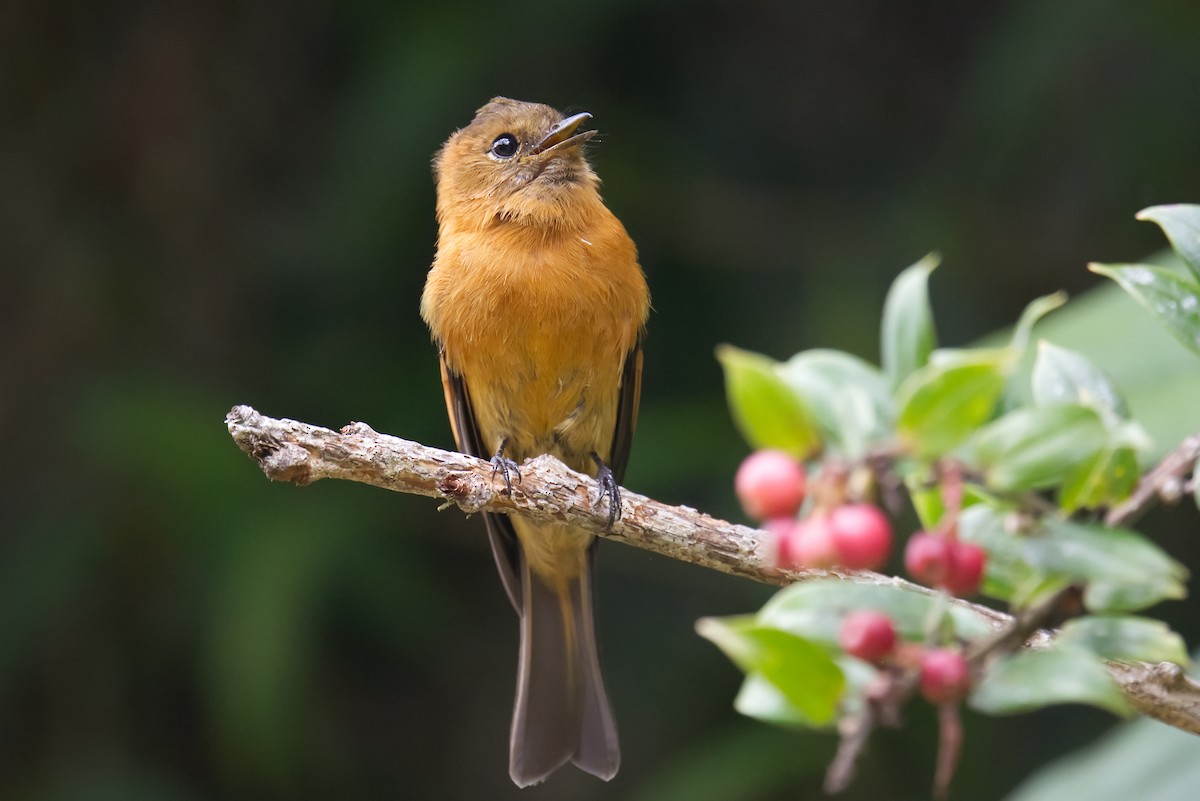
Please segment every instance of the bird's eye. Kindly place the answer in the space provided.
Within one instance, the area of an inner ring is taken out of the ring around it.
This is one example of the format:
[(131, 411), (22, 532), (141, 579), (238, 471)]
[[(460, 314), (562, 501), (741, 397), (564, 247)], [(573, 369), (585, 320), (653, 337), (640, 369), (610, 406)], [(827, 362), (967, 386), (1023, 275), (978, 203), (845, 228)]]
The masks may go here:
[(493, 156), (502, 159), (508, 159), (513, 157), (517, 152), (519, 148), (519, 142), (516, 136), (510, 133), (504, 133), (499, 136), (493, 141), (490, 152)]

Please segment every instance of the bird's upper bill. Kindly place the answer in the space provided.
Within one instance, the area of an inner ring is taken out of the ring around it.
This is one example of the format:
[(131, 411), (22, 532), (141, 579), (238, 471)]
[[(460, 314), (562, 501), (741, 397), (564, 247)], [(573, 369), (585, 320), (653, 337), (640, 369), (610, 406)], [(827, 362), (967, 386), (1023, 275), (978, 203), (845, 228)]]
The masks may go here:
[(578, 131), (579, 127), (593, 116), (587, 112), (580, 112), (564, 119), (553, 126), (540, 141), (533, 146), (531, 154), (545, 154), (557, 149), (578, 145), (589, 140), (598, 133), (595, 129), (590, 130)]

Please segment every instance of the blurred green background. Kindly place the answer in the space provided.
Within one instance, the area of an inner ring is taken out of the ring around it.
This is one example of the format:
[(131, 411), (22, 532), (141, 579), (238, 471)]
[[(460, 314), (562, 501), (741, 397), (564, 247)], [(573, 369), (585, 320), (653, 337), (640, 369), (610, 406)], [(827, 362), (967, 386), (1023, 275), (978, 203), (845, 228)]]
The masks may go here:
[[(416, 306), (436, 239), (429, 159), (446, 136), (496, 93), (593, 112), (604, 141), (592, 153), (608, 201), (638, 243), (654, 295), (641, 420), (626, 484), (643, 493), (736, 519), (730, 476), (745, 450), (727, 418), (713, 346), (723, 340), (781, 357), (805, 347), (839, 347), (875, 359), (880, 302), (894, 273), (934, 248), (945, 256), (932, 287), (943, 343), (960, 345), (1010, 322), (1032, 296), (1098, 285), (1086, 261), (1135, 261), (1164, 244), (1155, 227), (1131, 219), (1142, 206), (1200, 199), (1200, 4), (1186, 0), (787, 1), (399, 2), (96, 3), (10, 0), (0, 10), (0, 401), (7, 456), (0, 463), (0, 798), (9, 799), (785, 799), (815, 796), (834, 738), (771, 730), (731, 712), (739, 673), (691, 630), (695, 617), (757, 609), (770, 590), (611, 544), (601, 549), (598, 585), (601, 647), (624, 742), (624, 769), (610, 785), (567, 769), (543, 787), (518, 792), (507, 780), (507, 735), (516, 660), (516, 621), (496, 579), (481, 524), (424, 499), (328, 481), (306, 488), (270, 484), (230, 442), (221, 419), (235, 403), (336, 428), (352, 420), (426, 443), (450, 446), (436, 363)], [(1013, 720), (971, 717), (956, 798), (1001, 799), (1034, 770), (1095, 737), (1114, 722), (1101, 712), (1064, 707)], [(1121, 334), (1143, 318), (1131, 301), (1115, 297), (1071, 333), (1145, 398), (1159, 398), (1160, 355), (1175, 373), (1197, 369), (1170, 340)], [(932, 716), (915, 709), (908, 729), (879, 736), (848, 799), (926, 799), (934, 760)], [(1146, 518), (1176, 556), (1200, 571), (1196, 512), (1167, 511)], [(1191, 395), (1154, 420), (1172, 432), (1198, 428)], [(1158, 609), (1196, 645), (1200, 630), (1192, 603)]]

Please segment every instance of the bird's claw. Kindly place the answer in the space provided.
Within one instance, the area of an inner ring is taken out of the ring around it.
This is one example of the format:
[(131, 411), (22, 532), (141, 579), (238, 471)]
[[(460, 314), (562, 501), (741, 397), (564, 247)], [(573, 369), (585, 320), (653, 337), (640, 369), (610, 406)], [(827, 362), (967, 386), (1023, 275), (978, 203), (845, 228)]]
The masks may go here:
[(622, 510), (622, 503), (620, 489), (612, 470), (595, 454), (591, 455), (598, 467), (596, 478), (599, 485), (599, 494), (597, 498), (597, 504), (601, 503), (607, 495), (608, 501), (608, 516), (605, 531), (611, 531), (616, 521), (620, 518)]
[(513, 460), (502, 455), (502, 451), (498, 451), (490, 460), (492, 467), (492, 476), (494, 480), (497, 473), (500, 473), (504, 480), (506, 491), (511, 495), (512, 485), (512, 475), (515, 474), (518, 483), (521, 483), (522, 477), (518, 464)]

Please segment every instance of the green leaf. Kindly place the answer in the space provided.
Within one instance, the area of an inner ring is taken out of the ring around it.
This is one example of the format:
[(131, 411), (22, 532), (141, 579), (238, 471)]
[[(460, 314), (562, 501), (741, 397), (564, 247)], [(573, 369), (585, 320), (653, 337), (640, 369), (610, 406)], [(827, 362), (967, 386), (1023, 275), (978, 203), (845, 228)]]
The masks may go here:
[(1129, 612), (1142, 610), (1164, 600), (1180, 600), (1186, 597), (1186, 587), (1178, 580), (1160, 578), (1146, 584), (1112, 580), (1094, 579), (1087, 584), (1084, 595), (1084, 603), (1090, 609), (1097, 612)]
[[(1200, 762), (1196, 736), (1144, 717), (1124, 725), (1113, 728), (1086, 748), (1071, 751), (1025, 778), (1011, 794), (1005, 796), (1005, 801), (1063, 801), (1067, 799), (1097, 801), (1192, 801), (1200, 784)], [(685, 797), (679, 794), (667, 798)]]
[[(1039, 324), (1038, 331), (1043, 338), (1084, 353), (1119, 386), (1146, 432), (1150, 447), (1138, 460), (1158, 460), (1171, 447), (1196, 430), (1196, 398), (1200, 396), (1200, 375), (1194, 354), (1176, 343), (1171, 335), (1149, 314), (1130, 313), (1128, 296), (1115, 282), (1107, 282), (1075, 298), (1066, 308)], [(1010, 379), (1009, 386), (1019, 383)]]
[(1135, 611), (1165, 599), (1179, 599), (1186, 596), (1184, 581), (1188, 571), (1146, 538), (1134, 531), (1091, 524), (1080, 524), (1054, 518), (1045, 518), (1039, 530), (1021, 536), (1022, 555), (1032, 568), (1048, 573), (1088, 581), (1084, 595), (1085, 604), (1094, 612), (1120, 612)]
[(852, 459), (860, 458), (871, 445), (889, 435), (892, 421), (891, 399), (886, 380), (878, 369), (860, 358), (836, 350), (814, 349), (798, 354), (778, 368), (778, 374), (811, 411), (830, 449)]
[(1025, 608), (1036, 603), (1040, 598), (1064, 588), (1073, 582), (1072, 577), (1036, 570), (1029, 564), (1023, 552), (1024, 537), (1007, 529), (1006, 521), (1010, 514), (996, 508), (981, 504), (964, 510), (960, 516), (958, 532), (961, 540), (982, 546), (988, 554), (984, 578), (981, 589), (984, 594), (1007, 602), (1015, 609)]
[(881, 361), (892, 388), (896, 388), (912, 373), (926, 364), (936, 344), (936, 334), (928, 294), (928, 277), (940, 262), (937, 254), (930, 254), (901, 273), (892, 284), (884, 305), (881, 329)]
[(906, 483), (909, 493), (910, 500), (917, 515), (921, 528), (927, 530), (934, 528), (945, 513), (945, 505), (940, 486), (935, 484), (931, 486), (927, 479), (918, 479), (917, 474), (912, 474)]
[(1109, 378), (1087, 358), (1080, 353), (1043, 341), (1038, 344), (1037, 357), (1032, 370), (1031, 381), (1033, 397), (1038, 405), (1049, 405), (1061, 403), (1076, 403), (1093, 408), (1108, 418), (1127, 419), (1129, 415), (1125, 401)]
[(970, 705), (978, 711), (993, 714), (1008, 714), (1028, 711), (1059, 703), (1081, 703), (1096, 706), (1120, 715), (1130, 714), (1128, 704), (1100, 658), (1084, 649), (1055, 647), (1050, 649), (1018, 652), (992, 665), (970, 697)]
[(726, 345), (717, 347), (716, 355), (724, 369), (727, 396), (735, 422), (752, 448), (774, 448), (786, 451), (800, 459), (808, 458), (821, 447), (821, 441), (812, 413), (797, 395), (780, 376), (778, 363), (765, 356)]
[(1116, 281), (1126, 292), (1155, 316), (1168, 332), (1193, 352), (1200, 354), (1200, 284), (1168, 268), (1139, 265), (1105, 265), (1092, 263), (1089, 267), (1092, 271)]
[(695, 625), (697, 633), (714, 643), (744, 672), (752, 671), (756, 647), (747, 634), (759, 625), (754, 615), (740, 615), (738, 616), (712, 617), (699, 618)]
[(1005, 522), (1007, 515), (1004, 511), (985, 504), (978, 504), (962, 511), (959, 516), (958, 531), (960, 539), (982, 546), (988, 553), (982, 590), (986, 595), (1006, 601), (1012, 601), (1020, 588), (1040, 579), (1040, 573), (1036, 577), (1021, 553), (1021, 538), (1007, 530)]
[(714, 643), (747, 674), (758, 674), (783, 695), (798, 719), (819, 726), (829, 724), (836, 715), (837, 705), (845, 686), (844, 676), (828, 650), (792, 633), (758, 625), (746, 617), (728, 618), (701, 618), (696, 625), (697, 632)]
[(760, 673), (752, 672), (747, 674), (734, 701), (734, 707), (737, 712), (748, 717), (768, 723), (793, 727), (812, 728), (814, 724), (808, 717), (800, 712), (776, 686)]
[[(935, 601), (933, 594), (889, 584), (869, 584), (849, 582), (836, 579), (820, 579), (791, 585), (778, 592), (762, 608), (756, 617), (758, 625), (780, 629), (804, 638), (836, 647), (843, 617), (853, 611), (870, 609), (887, 611), (901, 637), (915, 640), (923, 638)], [(969, 608), (953, 605), (948, 611), (957, 635), (965, 640), (985, 635), (992, 630), (988, 620)]]
[(1136, 451), (1149, 447), (1149, 437), (1139, 423), (1129, 420), (1126, 403), (1110, 379), (1086, 357), (1080, 353), (1042, 341), (1031, 374), (1031, 384), (1034, 401), (1041, 406), (1069, 402), (1095, 409), (1108, 429), (1107, 442), (1089, 458), (1079, 461), (1063, 478), (1059, 499), (1060, 506), (1067, 512), (1110, 505), (1127, 497), (1140, 477)]
[(755, 661), (756, 670), (779, 689), (796, 711), (816, 725), (825, 725), (835, 720), (838, 702), (845, 687), (845, 680), (840, 668), (826, 649), (787, 632), (769, 628), (755, 628), (749, 633), (759, 646), (758, 657)]
[(1009, 516), (1004, 510), (980, 503), (961, 512), (958, 533), (966, 541), (977, 543), (989, 552), (983, 588), (985, 593), (1022, 607), (1050, 589), (1071, 582), (1085, 582), (1084, 601), (1093, 612), (1133, 612), (1164, 599), (1184, 598), (1187, 569), (1164, 553), (1160, 548), (1136, 532), (1094, 524), (1079, 524), (1047, 516), (1033, 531), (1011, 532), (1005, 523)]
[(1027, 609), (1037, 605), (1041, 601), (1068, 589), (1076, 582), (1068, 578), (1054, 575), (1047, 575), (1032, 571), (1029, 578), (1015, 589), (1010, 604), (1011, 609)]
[(1031, 339), (1033, 327), (1048, 313), (1057, 309), (1063, 305), (1067, 299), (1066, 293), (1061, 291), (1053, 294), (1036, 298), (1027, 305), (1014, 328), (1010, 347), (1018, 356), (1026, 350)]
[(897, 431), (903, 442), (922, 456), (935, 457), (945, 454), (960, 444), (991, 416), (1005, 385), (1006, 375), (1012, 364), (1011, 356), (1006, 350), (961, 351), (952, 357), (937, 359), (909, 376), (898, 390), (896, 404), (898, 408)]
[(1187, 666), (1190, 660), (1182, 637), (1161, 621), (1135, 616), (1089, 615), (1068, 621), (1062, 627), (1056, 641), (1060, 645), (1084, 648), (1104, 659), (1125, 661), (1166, 662)]
[(1136, 215), (1136, 219), (1153, 221), (1160, 226), (1170, 241), (1173, 248), (1197, 279), (1200, 279), (1200, 206), (1185, 204), (1153, 206), (1141, 211)]
[(987, 487), (999, 491), (1011, 491), (1042, 488), (1056, 485), (1080, 465), (1092, 459), (1107, 443), (1107, 432), (1097, 413), (1090, 408), (1075, 404), (1060, 404), (1052, 406), (1025, 407), (1010, 413), (980, 429), (971, 440), (970, 447), (977, 463), (985, 472)]
[(1136, 452), (1130, 447), (1114, 447), (1110, 444), (1098, 452), (1090, 459), (1081, 463), (1066, 476), (1059, 491), (1059, 504), (1063, 511), (1069, 514), (1079, 510), (1111, 506), (1126, 499), (1136, 486), (1140, 475)]
[[(903, 479), (921, 528), (925, 530), (931, 530), (937, 527), (946, 511), (945, 501), (934, 470), (930, 469), (928, 465), (921, 465), (910, 461), (897, 466), (897, 471)], [(968, 483), (963, 486), (963, 494), (960, 508), (965, 509), (981, 502), (990, 503), (995, 499), (980, 485), (973, 483)]]
[[(734, 701), (734, 708), (741, 714), (764, 722), (792, 727), (814, 728), (814, 721), (797, 709), (782, 692), (761, 673), (752, 672), (747, 674)], [(846, 683), (838, 703), (840, 714), (853, 714), (855, 708), (861, 706), (863, 693), (876, 674), (876, 670), (870, 665), (851, 657), (844, 656), (835, 660), (845, 677)]]

